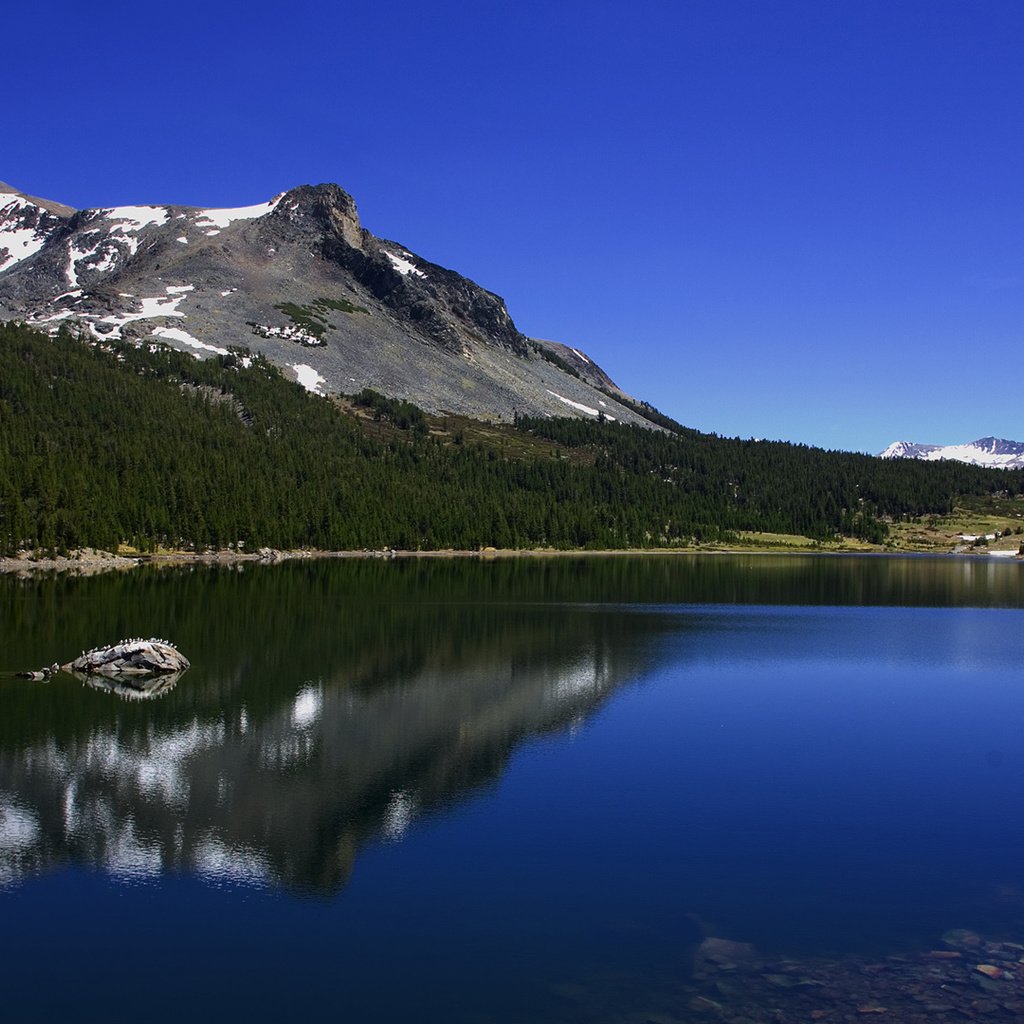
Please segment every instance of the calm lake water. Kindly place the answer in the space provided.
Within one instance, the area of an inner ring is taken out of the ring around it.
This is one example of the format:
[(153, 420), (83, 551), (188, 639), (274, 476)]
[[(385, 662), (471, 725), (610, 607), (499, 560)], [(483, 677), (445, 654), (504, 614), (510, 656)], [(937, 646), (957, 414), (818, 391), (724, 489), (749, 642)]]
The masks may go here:
[(262, 567), (144, 571), (87, 578), (0, 578), (1, 671), (35, 668), (128, 635), (173, 639), (194, 666), (154, 700), (128, 700), (62, 674), (47, 684), (0, 677), (0, 977), (7, 1020), (298, 1020), (312, 1015), (356, 1022), (628, 1021), (654, 1000), (664, 1011), (692, 968), (694, 947), (707, 935), (743, 941), (777, 957), (873, 957), (931, 949), (955, 926), (1024, 943), (1024, 566), (1003, 559), (684, 556), (504, 561), (309, 562)]

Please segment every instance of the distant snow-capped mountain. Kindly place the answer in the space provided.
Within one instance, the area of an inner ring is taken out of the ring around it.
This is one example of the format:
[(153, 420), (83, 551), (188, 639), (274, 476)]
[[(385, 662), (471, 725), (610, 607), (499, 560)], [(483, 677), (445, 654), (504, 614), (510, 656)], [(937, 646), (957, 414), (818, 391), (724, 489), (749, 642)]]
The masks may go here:
[(946, 445), (924, 444), (902, 441), (891, 443), (878, 457), (888, 459), (905, 458), (931, 461), (954, 460), (986, 467), (1011, 469), (1024, 468), (1024, 443), (990, 436), (959, 445)]
[(355, 393), (366, 387), (413, 402), (430, 412), (509, 420), (517, 415), (574, 415), (650, 425), (642, 411), (597, 365), (576, 348), (524, 336), (515, 326), (502, 299), (459, 274), (424, 259), (398, 243), (376, 237), (361, 226), (353, 198), (336, 185), (300, 186), (257, 205), (224, 210), (161, 205), (79, 210), (21, 192), (0, 182), (0, 320), (18, 320), (54, 335), (61, 327), (92, 343), (114, 340), (163, 343), (203, 357), (243, 347), (265, 356), (302, 385), (320, 394)]

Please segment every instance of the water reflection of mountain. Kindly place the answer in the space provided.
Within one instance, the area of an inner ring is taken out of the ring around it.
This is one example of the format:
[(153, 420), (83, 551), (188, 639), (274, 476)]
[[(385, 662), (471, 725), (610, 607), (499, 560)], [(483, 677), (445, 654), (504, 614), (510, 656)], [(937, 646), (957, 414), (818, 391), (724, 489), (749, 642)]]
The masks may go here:
[[(416, 817), (456, 803), (498, 779), (517, 744), (592, 713), (614, 689), (650, 669), (661, 632), (701, 629), (700, 616), (623, 615), (621, 605), (671, 603), (946, 605), (1021, 605), (1020, 565), (935, 559), (685, 558), (595, 560), (307, 563), (232, 571), (201, 569), (82, 578), (0, 579), (0, 620), (4, 628), (3, 670), (68, 660), (81, 650), (120, 636), (164, 635), (176, 641), (194, 665), (174, 690), (155, 701), (126, 701), (98, 693), (65, 676), (44, 685), (0, 678), (0, 875), (9, 880), (72, 862), (139, 877), (177, 870), (327, 892), (342, 887), (360, 846), (375, 836), (398, 837)], [(812, 647), (813, 636), (795, 626), (792, 643)], [(763, 635), (751, 626), (751, 646)]]
[[(457, 803), (498, 779), (515, 747), (533, 736), (570, 725), (592, 713), (613, 690), (643, 672), (651, 652), (650, 634), (666, 628), (660, 616), (626, 616), (595, 607), (455, 602), (431, 587), (366, 592), (360, 602), (334, 592), (330, 577), (313, 570), (300, 588), (289, 574), (266, 574), (248, 581), (231, 574), (206, 576), (212, 592), (196, 604), (206, 622), (222, 622), (217, 644), (181, 643), (195, 666), (173, 692), (152, 703), (109, 700), (66, 677), (32, 687), (4, 684), (11, 713), (0, 727), (0, 877), (8, 881), (67, 863), (84, 864), (134, 878), (178, 871), (328, 893), (344, 885), (359, 847), (372, 838), (398, 839), (417, 817)], [(156, 581), (168, 600), (177, 600), (171, 579)], [(244, 626), (235, 616), (243, 598), (250, 620)], [(195, 577), (179, 579), (191, 590)]]

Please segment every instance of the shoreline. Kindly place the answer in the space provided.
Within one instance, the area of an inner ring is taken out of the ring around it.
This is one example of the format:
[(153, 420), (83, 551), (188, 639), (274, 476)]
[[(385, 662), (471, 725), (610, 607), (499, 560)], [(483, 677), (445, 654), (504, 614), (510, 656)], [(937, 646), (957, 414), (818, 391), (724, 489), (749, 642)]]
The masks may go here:
[(67, 573), (84, 576), (103, 572), (131, 570), (142, 566), (171, 567), (188, 565), (231, 566), (248, 564), (269, 565), (305, 560), (354, 559), (404, 560), (419, 559), (475, 559), (484, 561), (502, 559), (713, 556), (746, 554), (764, 556), (790, 555), (965, 558), (975, 560), (1024, 561), (1020, 556), (1002, 552), (952, 551), (870, 548), (820, 548), (793, 546), (708, 547), (679, 548), (579, 549), (552, 549), (540, 548), (506, 549), (375, 550), (261, 549), (255, 552), (224, 550), (209, 552), (167, 552), (152, 554), (118, 554), (93, 550), (57, 557), (0, 556), (0, 574), (29, 575), (36, 573)]

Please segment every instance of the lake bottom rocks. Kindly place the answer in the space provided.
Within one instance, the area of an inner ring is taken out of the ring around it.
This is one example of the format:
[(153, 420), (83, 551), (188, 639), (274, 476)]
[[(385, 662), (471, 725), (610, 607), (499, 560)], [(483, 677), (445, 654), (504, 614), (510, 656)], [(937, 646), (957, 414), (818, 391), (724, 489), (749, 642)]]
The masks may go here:
[(957, 930), (944, 936), (944, 948), (905, 955), (893, 955), (877, 961), (850, 958), (841, 960), (783, 959), (746, 956), (732, 960), (707, 953), (703, 944), (696, 953), (692, 995), (685, 1005), (687, 1019), (756, 1024), (819, 1021), (829, 1024), (851, 1024), (856, 1021), (895, 1021), (906, 1024), (965, 1021), (1022, 1021), (1024, 1012), (1024, 946), (1015, 943), (984, 940), (972, 932)]
[(620, 974), (553, 986), (552, 992), (562, 1004), (557, 1020), (579, 1024), (815, 1024), (854, 1024), (877, 1021), (898, 1024), (941, 1024), (1024, 1021), (1024, 945), (986, 938), (959, 928), (944, 935), (941, 948), (881, 958), (786, 958), (764, 955), (748, 944), (716, 938), (705, 939), (692, 951), (692, 971), (652, 984), (638, 975)]

